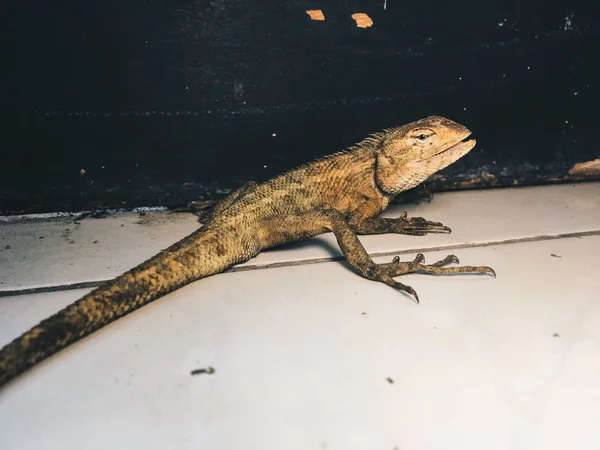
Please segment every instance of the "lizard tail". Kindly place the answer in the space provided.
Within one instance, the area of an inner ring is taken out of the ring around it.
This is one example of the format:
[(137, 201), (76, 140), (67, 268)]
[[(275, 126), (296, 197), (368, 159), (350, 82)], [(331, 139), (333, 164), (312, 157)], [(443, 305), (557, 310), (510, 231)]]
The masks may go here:
[(46, 319), (17, 338), (0, 350), (0, 388), (15, 377), (51, 355), (123, 316), (197, 279), (223, 271), (236, 262), (231, 257), (225, 258), (223, 250), (215, 239), (199, 230), (152, 258), (113, 280), (104, 284), (70, 305)]

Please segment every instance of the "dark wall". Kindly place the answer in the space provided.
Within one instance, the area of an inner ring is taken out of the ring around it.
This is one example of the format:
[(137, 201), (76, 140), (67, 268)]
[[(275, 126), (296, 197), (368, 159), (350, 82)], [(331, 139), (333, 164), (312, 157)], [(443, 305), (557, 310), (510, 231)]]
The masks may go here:
[[(580, 173), (567, 173), (575, 164), (600, 158), (597, 127), (600, 92), (600, 14), (597, 7), (577, 5), (568, 0), (490, 1), (479, 0), (411, 2), (392, 0), (382, 1), (162, 0), (125, 0), (46, 2), (39, 0), (10, 0), (3, 7), (2, 131), (0, 174), (0, 209), (1, 213), (78, 210), (100, 207), (183, 204), (192, 199), (217, 195), (250, 179), (259, 181), (299, 163), (343, 149), (373, 131), (434, 114), (445, 115), (472, 128), (479, 146), (436, 179), (436, 188), (526, 184), (575, 179)], [(350, 15), (358, 12), (368, 14), (374, 25), (359, 29)], [(312, 21), (305, 11), (323, 9), (325, 21)], [(588, 177), (600, 177), (591, 164)]]

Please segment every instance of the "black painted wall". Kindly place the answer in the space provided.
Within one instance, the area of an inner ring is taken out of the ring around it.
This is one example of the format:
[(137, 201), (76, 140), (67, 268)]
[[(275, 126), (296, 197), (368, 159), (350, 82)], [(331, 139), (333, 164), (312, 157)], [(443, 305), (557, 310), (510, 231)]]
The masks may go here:
[[(10, 0), (2, 6), (3, 68), (0, 72), (2, 128), (0, 172), (0, 213), (74, 211), (92, 208), (185, 204), (188, 200), (217, 196), (249, 179), (259, 181), (308, 160), (340, 150), (374, 131), (434, 114), (444, 115), (470, 126), (479, 144), (471, 153), (434, 180), (436, 189), (539, 183), (577, 179), (578, 172), (567, 173), (575, 164), (599, 159), (597, 105), (600, 101), (600, 12), (598, 7), (562, 0), (483, 1), (317, 0), (122, 0), (49, 2), (40, 0)], [(350, 15), (364, 12), (374, 21), (370, 28), (359, 28)], [(322, 9), (325, 21), (312, 21), (305, 11)], [(600, 178), (600, 174), (588, 169), (587, 177)]]

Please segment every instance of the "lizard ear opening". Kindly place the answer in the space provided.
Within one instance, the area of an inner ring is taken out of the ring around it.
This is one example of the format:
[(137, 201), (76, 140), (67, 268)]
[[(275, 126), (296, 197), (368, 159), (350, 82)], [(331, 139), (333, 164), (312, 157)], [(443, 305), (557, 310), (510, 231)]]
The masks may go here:
[(387, 152), (385, 150), (384, 146), (380, 146), (376, 157), (375, 176), (376, 183), (381, 190), (387, 193), (396, 193), (398, 188), (399, 180), (402, 176), (399, 172), (397, 163), (395, 158)]

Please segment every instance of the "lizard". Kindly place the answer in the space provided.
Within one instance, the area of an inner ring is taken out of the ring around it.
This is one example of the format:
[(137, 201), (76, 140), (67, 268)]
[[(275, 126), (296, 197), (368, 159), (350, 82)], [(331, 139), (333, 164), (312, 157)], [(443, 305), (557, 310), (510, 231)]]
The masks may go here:
[(433, 264), (424, 265), (424, 256), (420, 253), (413, 261), (401, 262), (397, 256), (389, 263), (376, 264), (359, 241), (358, 235), (394, 233), (409, 235), (424, 235), (428, 233), (451, 233), (450, 229), (442, 224), (417, 217), (408, 218), (405, 211), (397, 218), (378, 217), (397, 195), (417, 186), (433, 174), (467, 154), (477, 144), (475, 139), (466, 140), (473, 133), (464, 126), (444, 117), (430, 116), (405, 125), (374, 133), (345, 150), (300, 166), (262, 183), (249, 182), (215, 204), (196, 231), (132, 269), (98, 287), (30, 329), (0, 349), (0, 388), (19, 375), (53, 354), (125, 315), (189, 283), (224, 271), (255, 256), (262, 250), (329, 232), (333, 233), (348, 264), (363, 277), (389, 286), (410, 296), (418, 303), (419, 297), (413, 288), (394, 279), (410, 273), (442, 274), (496, 274), (492, 268), (485, 266), (446, 266), (459, 261), (453, 254)]

